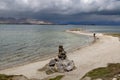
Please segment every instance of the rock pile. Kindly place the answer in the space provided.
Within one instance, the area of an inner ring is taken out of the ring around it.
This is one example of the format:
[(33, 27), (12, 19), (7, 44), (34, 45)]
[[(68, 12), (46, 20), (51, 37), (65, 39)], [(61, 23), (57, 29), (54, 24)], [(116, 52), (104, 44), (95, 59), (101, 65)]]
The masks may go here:
[(50, 61), (47, 67), (46, 73), (50, 74), (48, 73), (52, 72), (50, 73), (57, 72), (68, 72), (73, 70), (74, 69), (75, 69), (74, 61), (72, 60), (70, 60), (67, 58), (66, 51), (64, 51), (64, 49), (62, 45), (61, 46), (60, 44), (59, 49), (58, 57), (51, 60)]

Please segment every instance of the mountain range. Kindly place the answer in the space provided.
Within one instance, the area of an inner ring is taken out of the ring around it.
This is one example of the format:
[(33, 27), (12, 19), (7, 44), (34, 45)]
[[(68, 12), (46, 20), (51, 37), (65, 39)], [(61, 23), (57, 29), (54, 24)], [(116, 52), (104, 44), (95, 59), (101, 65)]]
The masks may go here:
[(44, 21), (36, 19), (24, 18), (17, 18), (7, 17), (9, 18), (0, 17), (0, 24), (29, 24), (42, 25), (46, 25), (50, 24), (48, 25), (53, 24), (52, 22)]

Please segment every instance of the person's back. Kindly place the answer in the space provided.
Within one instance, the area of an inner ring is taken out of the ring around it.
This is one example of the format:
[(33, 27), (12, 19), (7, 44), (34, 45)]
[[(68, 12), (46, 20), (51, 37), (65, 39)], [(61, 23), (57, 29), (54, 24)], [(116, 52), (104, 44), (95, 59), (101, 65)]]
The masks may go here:
[(96, 37), (96, 34), (94, 32), (93, 37)]

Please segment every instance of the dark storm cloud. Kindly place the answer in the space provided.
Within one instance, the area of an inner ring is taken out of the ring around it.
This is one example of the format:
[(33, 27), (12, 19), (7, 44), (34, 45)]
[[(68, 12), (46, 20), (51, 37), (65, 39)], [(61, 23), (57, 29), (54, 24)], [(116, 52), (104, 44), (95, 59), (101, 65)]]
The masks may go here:
[(110, 21), (108, 20), (120, 21), (120, 0), (0, 0), (0, 18), (1, 16), (14, 17), (24, 17), (37, 18), (45, 20), (56, 21), (56, 22), (61, 20), (66, 22), (67, 21), (88, 21), (92, 19), (93, 20), (99, 20), (97, 21), (105, 20)]

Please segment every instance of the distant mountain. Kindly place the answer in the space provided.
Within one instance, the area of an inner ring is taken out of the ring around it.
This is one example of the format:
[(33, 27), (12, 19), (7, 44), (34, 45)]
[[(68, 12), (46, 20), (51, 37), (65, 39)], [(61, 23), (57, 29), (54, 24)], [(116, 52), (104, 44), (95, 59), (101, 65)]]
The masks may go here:
[(51, 22), (49, 22), (35, 19), (23, 18), (15, 18), (7, 17), (9, 18), (0, 17), (0, 24), (32, 24), (41, 25), (54, 24)]
[(62, 24), (66, 24), (79, 25), (118, 25), (119, 27), (120, 23), (120, 22), (110, 21), (82, 21), (80, 22), (70, 22), (60, 23)]

